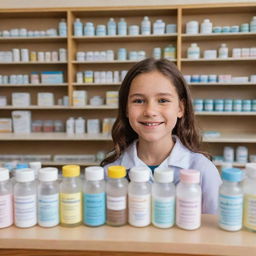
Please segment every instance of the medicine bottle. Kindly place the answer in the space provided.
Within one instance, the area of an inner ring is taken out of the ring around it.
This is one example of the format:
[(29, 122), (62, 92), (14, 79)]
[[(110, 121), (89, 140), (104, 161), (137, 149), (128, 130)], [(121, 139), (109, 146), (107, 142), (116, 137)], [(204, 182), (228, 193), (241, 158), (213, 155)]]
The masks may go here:
[(187, 51), (187, 58), (190, 59), (199, 59), (200, 57), (200, 49), (197, 44), (198, 43), (191, 43), (191, 44)]
[(37, 224), (37, 209), (36, 204), (37, 206), (36, 191), (36, 185), (34, 181), (34, 171), (28, 168), (24, 168), (15, 173), (15, 177), (16, 181), (14, 188), (14, 222), (17, 227), (26, 228), (31, 227)]
[(83, 25), (79, 18), (76, 18), (76, 19), (74, 23), (74, 36), (83, 36)]
[(116, 23), (114, 19), (115, 18), (110, 18), (107, 24), (107, 34), (111, 36), (116, 35)]
[(128, 186), (128, 207), (129, 211), (128, 216), (129, 216), (128, 220), (130, 225), (137, 227), (143, 227), (148, 226), (151, 222), (151, 186), (149, 182), (148, 183), (150, 176), (150, 172), (147, 168), (143, 167), (132, 167), (129, 173), (129, 176), (131, 181)]
[(253, 16), (253, 17), (250, 23), (250, 32), (256, 32), (256, 16)]
[(82, 220), (82, 187), (80, 177), (80, 166), (76, 165), (66, 165), (62, 167), (62, 172), (63, 178), (60, 187), (60, 222), (62, 226), (72, 227), (81, 224)]
[(101, 167), (95, 166), (85, 168), (85, 180), (83, 190), (83, 221), (85, 225), (92, 226), (97, 226), (104, 225), (106, 220), (106, 213), (105, 192), (104, 169)]
[(223, 43), (222, 45), (221, 43), (221, 46), (218, 51), (218, 57), (222, 59), (224, 58), (228, 58), (228, 50), (227, 45)]
[(49, 167), (47, 168), (42, 168), (39, 170), (38, 181), (37, 196), (38, 194), (38, 224), (43, 227), (51, 227), (55, 226), (59, 224), (59, 184), (57, 180), (58, 178), (58, 168)]
[(152, 222), (154, 226), (161, 228), (169, 228), (173, 226), (175, 222), (175, 185), (173, 184), (173, 180), (174, 174), (172, 169), (168, 168), (164, 169), (156, 168), (154, 171), (154, 177), (155, 181), (152, 186)]
[(120, 21), (118, 23), (118, 35), (125, 36), (123, 35), (127, 35), (127, 24), (124, 18), (120, 18)]
[(177, 186), (176, 193), (176, 222), (177, 226), (183, 229), (189, 230), (193, 230), (199, 228), (201, 224), (201, 209), (202, 193), (201, 188), (199, 184), (200, 180), (200, 175), (199, 171), (193, 170), (186, 170), (184, 169), (180, 171), (180, 181)]
[(61, 19), (61, 20), (58, 25), (59, 35), (59, 36), (64, 37), (68, 36), (67, 35), (67, 24), (65, 19)]
[(219, 227), (225, 230), (230, 231), (239, 231), (242, 227), (243, 200), (243, 192), (240, 183), (242, 181), (243, 175), (242, 171), (237, 168), (228, 168), (223, 170), (222, 171), (222, 177), (223, 183), (220, 187), (219, 192), (218, 218)]
[(204, 34), (208, 34), (212, 33), (212, 24), (209, 19), (204, 19), (203, 23), (201, 23), (200, 29), (200, 33)]
[(126, 174), (126, 170), (124, 166), (111, 166), (109, 167), (108, 168), (108, 177), (106, 186), (107, 206), (107, 211), (106, 222), (108, 225), (115, 226), (121, 226), (126, 224), (127, 222), (127, 202), (128, 182), (126, 178), (125, 179)]
[(29, 162), (29, 167), (34, 171), (35, 177), (35, 181), (38, 177), (38, 172), (41, 168), (42, 166), (41, 162)]
[(256, 185), (256, 163), (247, 163), (246, 166), (246, 174), (247, 176), (243, 184), (244, 199), (244, 203), (243, 222), (244, 227), (252, 231), (256, 231), (256, 189), (255, 191)]
[(9, 170), (6, 168), (0, 168), (0, 228), (4, 228), (12, 225), (13, 223), (13, 213), (12, 190), (12, 186), (11, 182), (9, 178)]
[(141, 34), (144, 35), (150, 35), (151, 33), (151, 23), (148, 16), (145, 16), (142, 21), (141, 24)]

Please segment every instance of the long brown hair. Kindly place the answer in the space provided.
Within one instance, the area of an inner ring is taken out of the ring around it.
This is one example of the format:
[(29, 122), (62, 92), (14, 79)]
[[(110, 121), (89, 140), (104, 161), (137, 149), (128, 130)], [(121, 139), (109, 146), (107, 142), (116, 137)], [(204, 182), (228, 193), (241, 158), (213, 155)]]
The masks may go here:
[(177, 135), (183, 144), (189, 149), (194, 152), (200, 152), (200, 138), (196, 127), (190, 91), (181, 73), (177, 68), (176, 65), (166, 59), (156, 60), (152, 58), (148, 58), (134, 65), (128, 72), (123, 81), (119, 90), (119, 102), (118, 115), (112, 129), (112, 136), (114, 147), (107, 157), (101, 162), (101, 166), (111, 163), (118, 159), (124, 151), (138, 136), (136, 132), (132, 128), (126, 115), (127, 105), (130, 88), (132, 82), (135, 77), (141, 74), (153, 71), (158, 71), (171, 80), (172, 83), (176, 89), (179, 99), (184, 105), (184, 113), (183, 117), (179, 118), (172, 132), (173, 135)]

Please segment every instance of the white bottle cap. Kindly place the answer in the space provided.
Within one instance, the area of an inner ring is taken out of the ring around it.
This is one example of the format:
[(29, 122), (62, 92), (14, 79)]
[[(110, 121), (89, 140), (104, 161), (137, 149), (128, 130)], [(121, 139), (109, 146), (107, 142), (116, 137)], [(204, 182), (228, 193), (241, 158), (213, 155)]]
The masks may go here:
[(9, 170), (6, 168), (0, 168), (0, 181), (5, 181), (9, 179)]
[(252, 178), (256, 178), (256, 163), (247, 163), (245, 167), (246, 169), (246, 171), (249, 177), (250, 176)]
[(150, 172), (148, 168), (144, 167), (135, 167), (131, 168), (131, 169), (129, 173), (129, 176), (131, 180), (131, 181), (138, 182), (145, 182), (149, 181), (150, 176)]
[(104, 178), (104, 169), (102, 167), (98, 166), (92, 166), (90, 167), (86, 167), (85, 170), (85, 179), (88, 181), (94, 181), (103, 180)]
[(58, 178), (58, 169), (53, 167), (48, 167), (46, 168), (42, 168), (39, 170), (39, 174), (38, 178), (40, 181), (47, 182), (56, 181)]
[(35, 177), (34, 172), (32, 169), (28, 168), (22, 168), (24, 169), (19, 169), (19, 170), (15, 172), (15, 178), (17, 182), (28, 182), (33, 181)]
[(35, 170), (39, 170), (42, 166), (41, 162), (29, 162), (29, 165), (31, 169)]
[(197, 47), (197, 43), (191, 43), (192, 48), (193, 47)]
[(169, 183), (173, 182), (174, 174), (174, 172), (172, 168), (156, 168), (154, 171), (154, 177), (157, 182), (162, 183)]
[(221, 47), (226, 47), (226, 45), (227, 44), (223, 43), (222, 42)]
[(204, 19), (204, 22), (210, 22), (210, 20), (208, 19)]

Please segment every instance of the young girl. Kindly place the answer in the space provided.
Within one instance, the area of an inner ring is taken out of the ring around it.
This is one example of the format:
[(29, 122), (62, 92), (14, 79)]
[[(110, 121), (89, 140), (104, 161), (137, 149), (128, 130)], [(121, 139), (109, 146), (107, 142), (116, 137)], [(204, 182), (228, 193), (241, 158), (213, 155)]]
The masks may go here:
[(119, 107), (118, 116), (112, 130), (112, 136), (114, 145), (114, 149), (106, 159), (100, 164), (106, 168), (110, 165), (122, 165), (129, 169), (136, 166), (148, 167), (151, 173), (151, 180), (154, 168), (159, 167), (170, 167), (174, 169), (174, 182), (176, 185), (179, 181), (179, 174), (181, 169), (194, 169), (200, 171), (201, 181), (201, 186), (203, 195), (202, 202), (202, 213), (216, 214), (217, 206), (218, 191), (221, 180), (218, 171), (214, 165), (204, 154), (200, 153), (199, 146), (199, 137), (195, 125), (194, 115), (190, 93), (182, 75), (173, 63), (166, 60), (157, 60), (150, 58), (138, 63), (131, 68), (127, 74), (119, 90)]

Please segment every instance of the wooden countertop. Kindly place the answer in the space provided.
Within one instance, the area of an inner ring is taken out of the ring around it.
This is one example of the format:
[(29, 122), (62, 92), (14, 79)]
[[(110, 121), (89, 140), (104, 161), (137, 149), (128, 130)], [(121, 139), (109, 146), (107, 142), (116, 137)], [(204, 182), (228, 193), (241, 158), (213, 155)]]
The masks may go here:
[(200, 229), (193, 231), (187, 231), (176, 228), (164, 229), (159, 229), (152, 226), (141, 228), (135, 228), (130, 226), (118, 227), (103, 226), (95, 228), (90, 228), (82, 225), (78, 227), (71, 228), (67, 228), (59, 226), (52, 228), (42, 228), (38, 226), (26, 229), (21, 229), (14, 226), (0, 230), (0, 249), (38, 249), (59, 250), (104, 251), (120, 252), (169, 253), (216, 255), (256, 255), (256, 233), (250, 232), (246, 230), (235, 232), (228, 232), (219, 229), (217, 225), (217, 217), (212, 215), (202, 215), (202, 225)]

